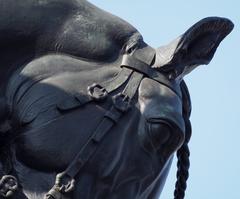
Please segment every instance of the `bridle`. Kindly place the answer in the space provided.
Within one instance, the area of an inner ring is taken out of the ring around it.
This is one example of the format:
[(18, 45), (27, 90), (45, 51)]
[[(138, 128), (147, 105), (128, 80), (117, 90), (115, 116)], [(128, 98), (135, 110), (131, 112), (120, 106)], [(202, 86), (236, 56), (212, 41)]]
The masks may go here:
[[(97, 150), (103, 140), (111, 130), (131, 108), (133, 99), (136, 94), (143, 77), (147, 77), (157, 82), (166, 86), (172, 90), (181, 98), (181, 91), (179, 86), (175, 81), (171, 80), (166, 76), (152, 67), (151, 66), (155, 59), (156, 54), (155, 49), (145, 45), (143, 48), (139, 48), (123, 55), (121, 66), (121, 69), (118, 75), (112, 79), (104, 82), (98, 82), (87, 87), (87, 92), (84, 90), (79, 92), (73, 96), (69, 97), (69, 99), (65, 99), (56, 105), (58, 110), (62, 113), (74, 109), (82, 107), (91, 102), (99, 103), (107, 99), (111, 101), (111, 105), (110, 109), (106, 111), (100, 123), (87, 141), (67, 168), (56, 176), (55, 184), (49, 192), (45, 195), (45, 199), (61, 199), (65, 198), (65, 195), (73, 191), (75, 187), (75, 178), (83, 167)], [(8, 176), (15, 180), (15, 185), (11, 195), (17, 190), (17, 181), (15, 177)], [(115, 94), (121, 86), (121, 91)], [(3, 197), (8, 198), (7, 194)], [(1, 195), (1, 188), (0, 193)]]
[[(162, 74), (151, 67), (156, 55), (154, 49), (148, 46), (147, 46), (132, 53), (124, 54), (122, 59), (121, 70), (117, 77), (109, 81), (100, 83), (96, 83), (88, 87), (88, 93), (81, 93), (75, 96), (76, 99), (72, 100), (64, 101), (58, 104), (58, 109), (64, 112), (65, 111), (71, 109), (78, 108), (85, 105), (90, 102), (94, 101), (97, 103), (106, 99), (107, 98), (111, 98), (112, 104), (111, 108), (106, 112), (102, 120), (87, 142), (82, 148), (66, 170), (56, 176), (55, 184), (51, 190), (46, 194), (45, 199), (61, 199), (64, 195), (69, 193), (74, 189), (75, 183), (75, 178), (80, 171), (101, 144), (102, 141), (109, 132), (129, 110), (131, 107), (131, 102), (133, 99), (143, 78), (147, 77), (170, 88), (180, 97), (181, 93), (178, 86), (175, 82), (170, 80)], [(112, 93), (125, 84), (124, 89), (120, 92), (111, 96), (111, 93)]]

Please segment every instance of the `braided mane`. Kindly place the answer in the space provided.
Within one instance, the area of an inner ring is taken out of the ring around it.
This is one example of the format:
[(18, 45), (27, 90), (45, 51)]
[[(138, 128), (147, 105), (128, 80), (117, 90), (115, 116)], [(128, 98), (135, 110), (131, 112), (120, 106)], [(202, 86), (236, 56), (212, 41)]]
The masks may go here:
[(178, 170), (177, 171), (177, 180), (175, 185), (174, 198), (175, 199), (184, 199), (185, 195), (185, 191), (187, 187), (187, 180), (189, 176), (189, 171), (190, 163), (189, 159), (190, 153), (189, 149), (188, 144), (190, 140), (192, 132), (191, 123), (189, 119), (190, 118), (191, 110), (191, 101), (187, 86), (186, 85), (184, 81), (182, 81), (181, 86), (181, 88), (183, 96), (183, 116), (185, 124), (185, 140), (183, 144), (179, 150), (177, 152), (177, 156), (178, 160), (177, 165)]

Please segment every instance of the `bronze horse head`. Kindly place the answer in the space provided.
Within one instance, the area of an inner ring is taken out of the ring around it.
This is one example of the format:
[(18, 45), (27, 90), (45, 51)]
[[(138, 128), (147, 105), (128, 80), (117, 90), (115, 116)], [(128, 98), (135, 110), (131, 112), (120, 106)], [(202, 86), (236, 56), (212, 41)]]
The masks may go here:
[(84, 0), (62, 0), (34, 1), (30, 0), (26, 3), (18, 1), (13, 5), (7, 1), (3, 1), (0, 27), (0, 51), (1, 69), (0, 128), (1, 157), (0, 172), (0, 198), (37, 199), (50, 198), (59, 199), (78, 198), (91, 199), (131, 199), (157, 199), (162, 191), (175, 151), (178, 158), (178, 176), (174, 199), (184, 199), (189, 165), (189, 152), (188, 145), (191, 135), (191, 124), (189, 119), (191, 111), (190, 97), (183, 77), (196, 67), (210, 62), (219, 44), (233, 30), (233, 23), (227, 19), (216, 17), (205, 18), (194, 25), (178, 38), (166, 46), (155, 49), (145, 43), (141, 34), (132, 26), (123, 20), (104, 11)]

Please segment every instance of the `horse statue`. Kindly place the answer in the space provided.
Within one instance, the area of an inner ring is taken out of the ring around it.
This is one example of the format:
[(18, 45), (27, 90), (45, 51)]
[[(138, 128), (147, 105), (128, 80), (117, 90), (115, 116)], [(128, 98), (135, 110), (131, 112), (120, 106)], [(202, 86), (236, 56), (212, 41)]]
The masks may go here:
[(188, 145), (191, 135), (191, 124), (189, 119), (191, 111), (190, 97), (183, 78), (196, 67), (210, 62), (219, 44), (233, 30), (233, 23), (226, 18), (214, 17), (205, 18), (194, 25), (178, 38), (169, 44), (155, 49), (145, 43), (141, 34), (131, 25), (125, 21), (98, 8), (85, 0), (0, 0), (0, 88), (0, 198), (27, 199), (158, 199), (163, 188), (175, 151), (178, 158), (178, 167), (176, 187), (174, 194), (174, 199), (184, 199), (189, 165), (189, 152)]

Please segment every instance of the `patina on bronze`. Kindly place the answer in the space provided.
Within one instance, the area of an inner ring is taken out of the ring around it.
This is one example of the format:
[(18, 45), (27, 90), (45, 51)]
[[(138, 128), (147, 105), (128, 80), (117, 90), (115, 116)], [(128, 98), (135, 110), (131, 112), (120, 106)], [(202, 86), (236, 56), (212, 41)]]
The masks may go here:
[(2, 0), (0, 10), (0, 79), (1, 83), (0, 100), (0, 198), (29, 199), (158, 199), (163, 188), (174, 153), (177, 152), (178, 162), (177, 182), (174, 194), (175, 199), (184, 199), (189, 165), (189, 152), (188, 145), (191, 135), (191, 124), (189, 119), (191, 111), (190, 97), (183, 78), (196, 67), (210, 62), (219, 44), (233, 29), (233, 23), (226, 18), (214, 17), (205, 18), (194, 25), (178, 38), (166, 46), (155, 49), (145, 43), (140, 33), (132, 26), (123, 20), (100, 9), (84, 0), (30, 0), (26, 1)]

